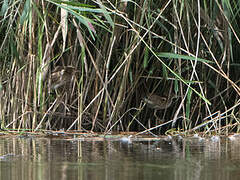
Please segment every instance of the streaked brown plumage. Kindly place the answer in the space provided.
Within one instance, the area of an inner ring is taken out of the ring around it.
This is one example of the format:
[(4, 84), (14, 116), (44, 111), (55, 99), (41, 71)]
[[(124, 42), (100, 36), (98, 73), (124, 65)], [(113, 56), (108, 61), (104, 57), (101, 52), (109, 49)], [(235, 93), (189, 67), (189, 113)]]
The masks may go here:
[[(155, 115), (157, 122), (159, 119), (156, 113), (157, 113), (157, 109), (158, 110), (166, 109), (172, 105), (172, 103), (173, 99), (179, 97), (176, 95), (170, 95), (170, 97), (164, 97), (153, 94), (150, 94), (143, 98), (143, 100), (147, 105), (149, 107), (153, 109), (154, 109), (154, 117)], [(163, 121), (161, 120), (158, 122), (162, 123)]]
[(152, 95), (149, 95), (142, 99), (144, 100), (144, 101), (150, 108), (158, 110), (165, 109), (166, 109), (171, 106), (173, 99), (179, 97), (175, 95), (170, 96), (169, 98), (160, 96), (154, 94), (150, 94)]
[(51, 84), (50, 88), (52, 89), (56, 89), (71, 82), (72, 78), (74, 78), (76, 71), (76, 69), (74, 67), (70, 66), (57, 66), (53, 71), (51, 74)]

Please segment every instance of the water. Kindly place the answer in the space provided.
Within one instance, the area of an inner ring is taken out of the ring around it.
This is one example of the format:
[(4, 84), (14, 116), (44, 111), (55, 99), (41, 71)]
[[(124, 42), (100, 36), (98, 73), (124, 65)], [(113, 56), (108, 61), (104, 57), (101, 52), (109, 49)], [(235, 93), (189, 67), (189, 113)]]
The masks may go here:
[(191, 138), (169, 138), (154, 139), (151, 141), (147, 139), (130, 139), (125, 138), (116, 140), (116, 139), (102, 141), (101, 139), (75, 139), (24, 137), (0, 137), (0, 180), (6, 180), (10, 179), (15, 180), (51, 180), (73, 180), (77, 179), (98, 180), (104, 179), (107, 180), (133, 180), (149, 179), (180, 180), (231, 180), (240, 179), (240, 137), (236, 136), (232, 136), (232, 138), (220, 138), (216, 136), (211, 138), (203, 139), (196, 136)]

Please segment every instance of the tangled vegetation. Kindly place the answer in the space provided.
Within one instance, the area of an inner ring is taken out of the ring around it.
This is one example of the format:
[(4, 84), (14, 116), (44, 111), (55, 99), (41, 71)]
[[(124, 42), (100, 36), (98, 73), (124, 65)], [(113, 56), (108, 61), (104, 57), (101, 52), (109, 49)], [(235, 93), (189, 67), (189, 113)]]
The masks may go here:
[[(1, 127), (11, 129), (30, 129), (34, 131), (40, 129), (58, 130), (56, 129), (102, 132), (108, 133), (114, 131), (140, 131), (158, 133), (170, 133), (202, 131), (209, 133), (227, 134), (234, 131), (238, 131), (239, 125), (240, 66), (239, 16), (240, 2), (235, 0), (218, 1), (192, 0), (187, 1), (169, 0), (142, 0), (138, 1), (122, 0), (90, 0), (80, 1), (40, 0), (10, 1), (5, 0), (1, 2), (0, 39), (0, 78), (1, 98), (0, 109)], [(167, 108), (149, 108), (146, 98), (149, 94), (159, 98), (152, 98), (157, 104), (159, 99), (167, 100), (175, 96)]]

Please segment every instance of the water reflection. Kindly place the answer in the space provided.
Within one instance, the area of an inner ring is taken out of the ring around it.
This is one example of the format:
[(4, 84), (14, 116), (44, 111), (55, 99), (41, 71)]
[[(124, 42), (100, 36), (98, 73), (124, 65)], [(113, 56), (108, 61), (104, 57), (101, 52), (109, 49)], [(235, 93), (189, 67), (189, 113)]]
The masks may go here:
[(2, 137), (0, 140), (0, 179), (11, 179), (15, 180), (24, 179), (36, 180), (42, 179), (46, 180), (53, 179), (72, 179), (82, 179), (95, 180), (103, 179), (118, 180), (122, 179), (126, 180), (131, 179), (162, 179), (166, 180), (171, 179), (182, 180), (215, 179), (230, 180), (239, 179), (240, 175), (240, 137), (232, 138), (219, 138), (217, 141), (211, 138), (207, 139), (203, 139), (198, 137), (188, 138), (164, 138), (152, 141), (148, 141), (143, 139), (134, 139), (130, 141), (108, 141), (96, 141), (88, 139), (84, 141), (77, 139), (38, 138), (33, 137), (25, 138), (14, 137), (10, 138)]

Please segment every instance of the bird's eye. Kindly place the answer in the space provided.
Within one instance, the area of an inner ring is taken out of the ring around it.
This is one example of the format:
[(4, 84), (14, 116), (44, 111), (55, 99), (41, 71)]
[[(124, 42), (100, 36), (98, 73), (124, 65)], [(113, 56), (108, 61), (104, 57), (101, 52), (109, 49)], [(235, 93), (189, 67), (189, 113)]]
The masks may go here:
[(162, 101), (166, 101), (167, 99), (168, 98), (162, 97)]

